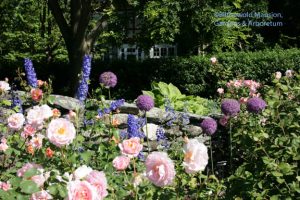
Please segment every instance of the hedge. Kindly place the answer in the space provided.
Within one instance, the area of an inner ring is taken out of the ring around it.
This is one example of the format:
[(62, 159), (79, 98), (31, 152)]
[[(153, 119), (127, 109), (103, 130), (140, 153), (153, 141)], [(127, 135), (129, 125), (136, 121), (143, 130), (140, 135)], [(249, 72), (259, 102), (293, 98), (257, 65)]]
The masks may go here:
[(168, 83), (172, 83), (180, 89), (183, 93), (188, 94), (197, 95), (208, 98), (216, 95), (216, 89), (222, 86), (226, 81), (238, 78), (252, 79), (267, 84), (271, 81), (272, 74), (277, 71), (284, 73), (287, 69), (299, 70), (300, 66), (300, 49), (274, 49), (254, 52), (234, 52), (217, 54), (218, 64), (212, 65), (210, 61), (210, 56), (194, 56), (185, 58), (181, 57), (162, 59), (149, 59), (141, 62), (135, 61), (115, 61), (111, 63), (95, 62), (92, 74), (92, 83), (96, 83), (99, 75), (102, 71), (110, 70), (117, 74), (119, 81), (118, 87), (116, 89), (119, 97), (125, 97), (128, 99), (133, 99), (144, 90), (150, 89), (150, 83), (153, 81), (162, 81)]

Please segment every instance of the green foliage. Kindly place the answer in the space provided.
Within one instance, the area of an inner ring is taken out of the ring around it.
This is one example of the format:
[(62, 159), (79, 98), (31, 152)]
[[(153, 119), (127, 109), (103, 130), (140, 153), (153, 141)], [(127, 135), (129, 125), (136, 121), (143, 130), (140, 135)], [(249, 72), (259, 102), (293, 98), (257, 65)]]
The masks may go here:
[(114, 93), (117, 98), (124, 98), (133, 100), (137, 97), (141, 90), (151, 90), (150, 85), (152, 81), (171, 83), (177, 87), (183, 93), (189, 95), (195, 95), (207, 98), (216, 96), (216, 89), (224, 86), (225, 80), (232, 80), (241, 77), (258, 81), (264, 84), (271, 83), (272, 78), (271, 74), (277, 71), (283, 72), (288, 69), (298, 70), (300, 66), (300, 51), (296, 49), (282, 50), (284, 49), (276, 49), (253, 52), (242, 52), (222, 53), (215, 55), (218, 60), (216, 65), (211, 64), (210, 60), (210, 56), (195, 56), (185, 58), (181, 57), (165, 59), (150, 59), (140, 62), (136, 61), (115, 61), (111, 63), (96, 62), (95, 65), (101, 67), (92, 69), (92, 85), (98, 86), (98, 77), (100, 73), (109, 70), (114, 72), (118, 77), (118, 84)]
[(47, 12), (47, 1), (43, 0), (36, 1), (30, 0), (13, 0), (11, 1), (5, 0), (0, 2), (0, 30), (1, 28), (0, 37), (0, 52), (1, 58), (0, 63), (15, 63), (25, 57), (29, 57), (36, 61), (49, 61), (55, 58), (57, 54), (66, 61), (66, 51), (63, 45), (60, 34), (57, 28), (53, 23), (53, 19)]
[(228, 178), (229, 188), (227, 195), (229, 199), (239, 198), (252, 199), (297, 199), (300, 193), (299, 168), (299, 154), (300, 150), (299, 121), (300, 117), (299, 112), (300, 87), (299, 89), (300, 78), (299, 74), (292, 77), (284, 77), (280, 79), (274, 79), (271, 86), (265, 86), (263, 96), (267, 103), (267, 108), (263, 113), (258, 115), (245, 112), (241, 112), (237, 119), (233, 120), (232, 128), (232, 132), (234, 148), (234, 165), (236, 169), (234, 174)]
[(193, 96), (191, 95), (187, 96), (181, 93), (179, 89), (175, 86), (172, 84), (167, 84), (163, 82), (153, 82), (151, 85), (152, 90), (150, 91), (143, 91), (143, 94), (146, 94), (150, 96), (155, 100), (155, 104), (157, 107), (164, 108), (166, 103), (166, 100), (169, 100), (171, 105), (175, 110), (180, 111), (185, 111), (201, 115), (206, 115), (211, 114), (213, 110), (214, 102), (197, 96)]

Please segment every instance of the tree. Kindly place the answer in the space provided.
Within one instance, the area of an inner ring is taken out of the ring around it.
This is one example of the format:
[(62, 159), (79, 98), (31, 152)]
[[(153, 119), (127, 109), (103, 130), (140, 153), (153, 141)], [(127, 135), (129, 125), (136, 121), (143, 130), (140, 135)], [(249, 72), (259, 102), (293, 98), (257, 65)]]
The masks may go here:
[(69, 73), (70, 80), (69, 84), (70, 84), (72, 92), (75, 92), (76, 87), (78, 83), (78, 76), (76, 76), (80, 73), (82, 62), (83, 56), (86, 54), (90, 54), (100, 33), (106, 28), (107, 24), (108, 17), (112, 7), (112, 3), (110, 1), (100, 0), (96, 1), (88, 0), (66, 0), (62, 2), (58, 0), (48, 0), (48, 4), (51, 11), (58, 25), (65, 43), (68, 52), (68, 56), (71, 68), (70, 75)]

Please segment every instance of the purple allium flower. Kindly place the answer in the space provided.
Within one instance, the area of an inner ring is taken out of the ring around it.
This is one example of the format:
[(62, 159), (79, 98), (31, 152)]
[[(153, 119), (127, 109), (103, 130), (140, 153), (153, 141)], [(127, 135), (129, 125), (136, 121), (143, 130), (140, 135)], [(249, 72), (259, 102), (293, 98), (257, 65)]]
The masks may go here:
[(113, 73), (109, 71), (107, 72), (105, 72), (101, 74), (99, 78), (99, 82), (103, 84), (104, 86), (108, 88), (112, 88), (116, 86), (117, 82), (117, 76)]
[(247, 110), (252, 113), (257, 113), (255, 114), (262, 112), (260, 111), (264, 110), (267, 105), (265, 101), (263, 99), (256, 97), (252, 97), (254, 98), (250, 98), (247, 102)]
[(34, 69), (33, 64), (31, 60), (27, 58), (24, 59), (24, 64), (27, 77), (28, 84), (32, 87), (36, 88), (37, 86), (37, 79), (36, 74)]
[(79, 84), (79, 86), (77, 90), (76, 97), (78, 99), (82, 102), (86, 99), (88, 91), (88, 82), (90, 74), (91, 66), (91, 56), (87, 55), (85, 55), (83, 59), (82, 74), (82, 78)]
[(136, 105), (139, 109), (143, 111), (147, 111), (151, 110), (154, 106), (154, 100), (152, 99), (153, 98), (147, 95), (141, 95), (139, 96), (138, 97), (136, 101)]
[(204, 132), (205, 133), (211, 135), (212, 135), (216, 132), (217, 128), (217, 122), (213, 119), (211, 118), (207, 118), (203, 120), (200, 125), (201, 127)]
[(227, 99), (223, 100), (221, 105), (221, 109), (224, 114), (228, 116), (233, 116), (237, 115), (240, 111), (240, 105), (238, 101), (234, 99)]

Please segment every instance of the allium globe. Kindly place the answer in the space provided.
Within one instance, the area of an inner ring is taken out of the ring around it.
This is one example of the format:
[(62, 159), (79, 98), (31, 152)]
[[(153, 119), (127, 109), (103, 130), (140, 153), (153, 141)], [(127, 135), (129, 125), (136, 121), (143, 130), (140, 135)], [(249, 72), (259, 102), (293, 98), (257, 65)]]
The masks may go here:
[(151, 110), (154, 106), (154, 100), (152, 99), (153, 98), (147, 95), (142, 95), (138, 96), (138, 97), (136, 101), (136, 105), (138, 108), (139, 109), (142, 111), (147, 111)]
[(117, 82), (117, 76), (113, 73), (109, 71), (107, 72), (105, 72), (101, 74), (99, 78), (99, 82), (103, 84), (104, 86), (108, 88), (112, 88), (116, 86)]
[(240, 111), (240, 105), (238, 101), (234, 99), (226, 99), (222, 101), (221, 105), (221, 109), (224, 114), (228, 116), (233, 116), (237, 115)]
[(250, 98), (247, 103), (247, 110), (252, 113), (257, 113), (255, 114), (262, 112), (260, 111), (264, 110), (267, 105), (265, 101), (263, 99), (256, 97), (252, 97), (254, 98)]
[(217, 128), (217, 122), (213, 119), (211, 118), (207, 118), (203, 120), (200, 125), (201, 127), (204, 132), (205, 133), (211, 135), (212, 135), (216, 132)]

